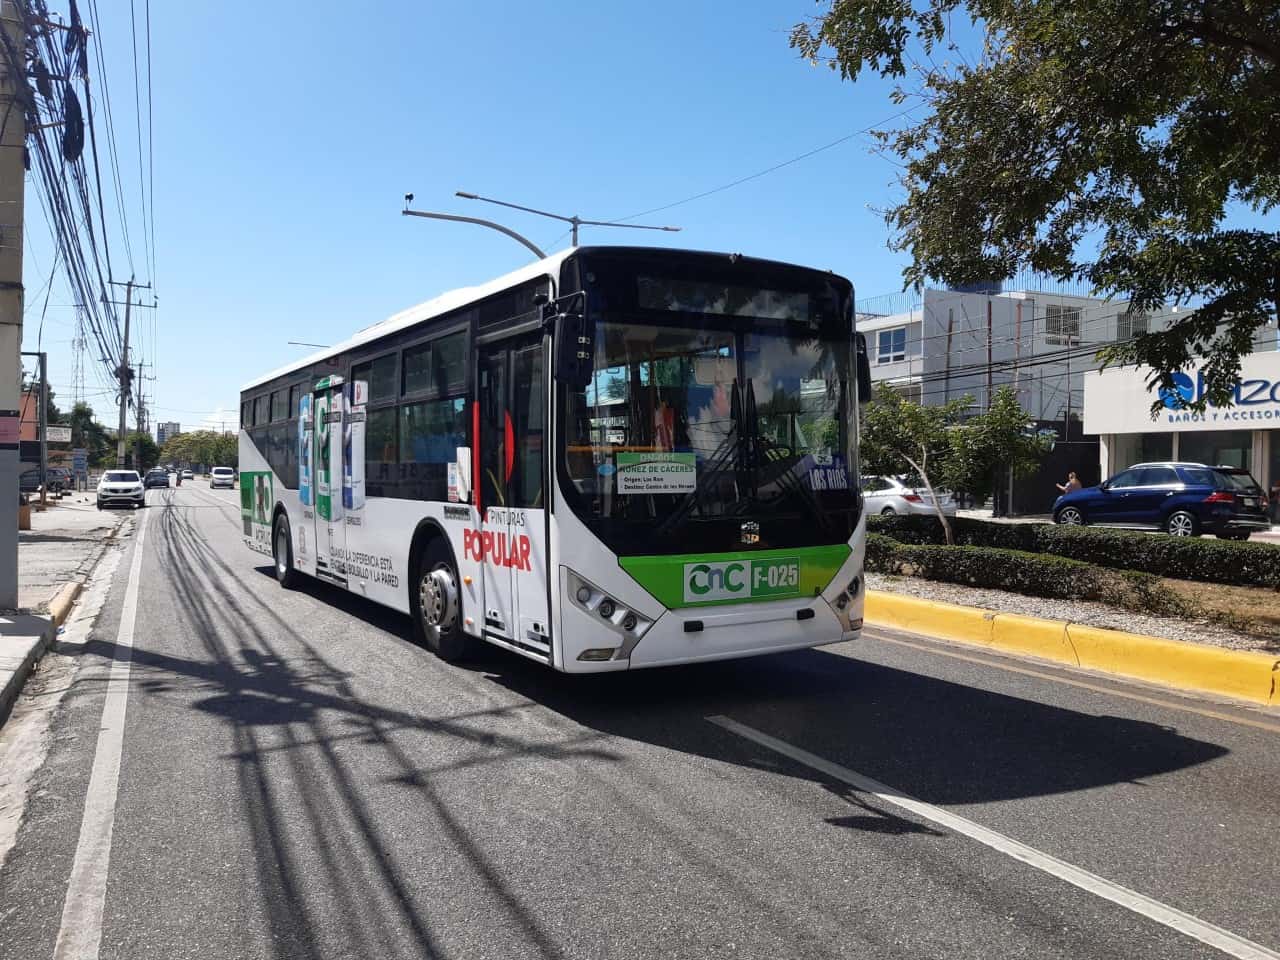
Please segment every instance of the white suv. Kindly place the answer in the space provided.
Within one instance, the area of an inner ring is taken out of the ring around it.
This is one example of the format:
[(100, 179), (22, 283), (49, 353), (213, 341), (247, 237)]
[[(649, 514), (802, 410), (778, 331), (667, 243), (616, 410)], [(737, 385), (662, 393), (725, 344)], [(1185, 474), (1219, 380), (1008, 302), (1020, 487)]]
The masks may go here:
[(96, 492), (97, 506), (100, 510), (105, 506), (122, 503), (136, 507), (145, 506), (145, 496), (143, 482), (138, 473), (132, 470), (106, 470), (99, 479)]
[(233, 469), (226, 467), (214, 467), (211, 472), (209, 484), (211, 488), (223, 487), (230, 488), (234, 488), (235, 480), (235, 473)]

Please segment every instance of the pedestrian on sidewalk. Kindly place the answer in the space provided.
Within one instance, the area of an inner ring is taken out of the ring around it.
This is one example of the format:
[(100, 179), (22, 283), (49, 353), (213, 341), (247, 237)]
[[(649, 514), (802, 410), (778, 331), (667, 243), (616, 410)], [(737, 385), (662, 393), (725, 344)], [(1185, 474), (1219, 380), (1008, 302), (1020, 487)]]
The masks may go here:
[(1074, 471), (1069, 471), (1067, 480), (1065, 484), (1054, 484), (1061, 493), (1066, 494), (1072, 493), (1082, 489), (1082, 484)]

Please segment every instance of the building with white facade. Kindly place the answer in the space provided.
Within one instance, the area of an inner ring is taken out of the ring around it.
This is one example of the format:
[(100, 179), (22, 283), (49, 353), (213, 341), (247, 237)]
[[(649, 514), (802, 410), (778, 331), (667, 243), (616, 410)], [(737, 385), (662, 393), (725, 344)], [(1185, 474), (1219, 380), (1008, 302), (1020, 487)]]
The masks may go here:
[(1193, 401), (1202, 398), (1205, 386), (1197, 368), (1175, 375), (1177, 390), (1163, 394), (1148, 387), (1153, 374), (1146, 368), (1118, 368), (1086, 375), (1084, 398), (1084, 430), (1100, 436), (1100, 466), (1103, 477), (1112, 475), (1135, 463), (1162, 460), (1181, 460), (1247, 468), (1265, 488), (1280, 482), (1280, 352), (1273, 350), (1255, 353), (1242, 360), (1240, 376), (1229, 407), (1207, 406), (1203, 414), (1182, 410), (1182, 400)]
[[(1053, 482), (1063, 480), (1067, 470), (1075, 470), (1086, 484), (1104, 479), (1115, 457), (1102, 455), (1097, 434), (1084, 417), (1086, 378), (1101, 368), (1096, 354), (1106, 346), (1163, 328), (1179, 319), (1178, 309), (1151, 313), (1130, 310), (1128, 303), (1025, 285), (1024, 289), (954, 290), (925, 288), (922, 292), (858, 301), (857, 330), (866, 336), (873, 382), (889, 384), (911, 400), (936, 406), (968, 395), (974, 412), (984, 410), (993, 391), (1009, 385), (1036, 428), (1056, 430), (1059, 443), (1040, 474), (1016, 485), (1008, 502), (1015, 512), (1046, 512), (1057, 492)], [(1276, 353), (1276, 326), (1262, 327), (1255, 340), (1255, 351)], [(1124, 439), (1111, 449), (1127, 457)], [(1150, 397), (1137, 405), (1144, 413), (1151, 405)], [(1124, 431), (1108, 431), (1116, 436), (1128, 436)]]

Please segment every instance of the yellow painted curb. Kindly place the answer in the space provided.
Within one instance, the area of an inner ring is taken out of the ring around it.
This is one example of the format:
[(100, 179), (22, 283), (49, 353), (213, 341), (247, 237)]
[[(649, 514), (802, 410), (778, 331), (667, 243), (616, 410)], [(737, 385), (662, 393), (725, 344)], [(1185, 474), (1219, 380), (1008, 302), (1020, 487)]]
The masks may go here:
[(64, 623), (81, 591), (83, 585), (79, 582), (69, 582), (63, 586), (50, 604), (50, 614), (54, 631)]
[(866, 623), (935, 636), (940, 638), (1096, 670), (1182, 689), (1236, 698), (1266, 705), (1280, 705), (1280, 658), (1269, 654), (1232, 650), (1014, 614), (991, 611), (876, 591), (867, 591), (864, 614)]

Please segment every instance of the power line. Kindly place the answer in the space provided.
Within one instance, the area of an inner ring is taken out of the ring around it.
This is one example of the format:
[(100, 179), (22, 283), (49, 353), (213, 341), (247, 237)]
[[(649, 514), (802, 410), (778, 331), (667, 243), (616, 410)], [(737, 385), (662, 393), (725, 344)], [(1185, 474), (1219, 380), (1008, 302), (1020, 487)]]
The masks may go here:
[(144, 164), (142, 144), (142, 130), (136, 17), (134, 0), (130, 0), (131, 34), (135, 96), (135, 113), (140, 197), (139, 197), (144, 235), (144, 252), (151, 250), (150, 234), (147, 219), (147, 195), (144, 179)]
[(145, 5), (147, 80), (148, 121), (148, 166), (149, 188), (148, 192), (151, 250), (151, 280), (155, 283), (155, 256), (156, 240), (154, 210), (154, 165), (152, 71), (150, 0), (146, 0)]
[(847, 142), (915, 111), (919, 106), (912, 106), (896, 113), (881, 121), (843, 136), (799, 155), (725, 184), (679, 200), (610, 221), (607, 223), (622, 223), (669, 209), (725, 191), (742, 184), (762, 177)]

